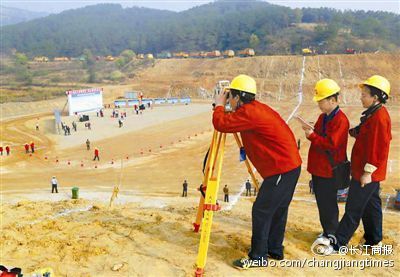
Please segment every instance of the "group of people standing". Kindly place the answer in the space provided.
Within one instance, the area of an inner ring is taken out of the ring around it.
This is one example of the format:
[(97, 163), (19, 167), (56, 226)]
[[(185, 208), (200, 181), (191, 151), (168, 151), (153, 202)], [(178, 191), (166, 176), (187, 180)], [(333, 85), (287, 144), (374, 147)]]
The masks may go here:
[[(359, 85), (361, 92), (361, 102), (364, 109), (358, 125), (350, 129), (349, 122), (346, 116), (338, 105), (338, 96), (341, 88), (332, 80), (325, 79), (318, 82), (316, 86), (316, 93), (314, 98), (322, 112), (313, 128), (302, 124), (306, 136), (311, 142), (308, 158), (308, 172), (312, 173), (313, 186), (317, 202), (323, 233), (317, 238), (316, 243), (329, 246), (330, 253), (337, 251), (342, 246), (346, 246), (362, 220), (364, 228), (363, 246), (372, 246), (380, 244), (382, 240), (382, 215), (381, 200), (379, 194), (381, 181), (385, 180), (391, 136), (391, 121), (389, 113), (384, 106), (390, 96), (390, 82), (385, 78), (375, 74)], [(341, 177), (335, 170), (347, 162), (346, 150), (348, 141), (348, 134), (355, 139), (351, 156), (351, 180), (346, 204), (345, 213), (340, 221), (336, 195), (338, 187), (342, 184), (337, 180)]]
[(104, 117), (104, 113), (103, 109), (101, 109), (96, 112), (97, 117)]
[[(71, 135), (71, 128), (65, 123), (61, 122), (61, 126), (64, 132), (64, 136)], [(74, 131), (77, 132), (77, 125), (75, 121), (73, 121), (72, 124), (71, 124)]]
[[(183, 184), (182, 185), (182, 197), (187, 197), (188, 185), (187, 180), (184, 180)], [(223, 189), (224, 197), (224, 202), (229, 202), (229, 190), (228, 185), (225, 185)], [(247, 180), (245, 184), (246, 188), (246, 196), (251, 196), (251, 184), (249, 180)], [(198, 190), (203, 194), (202, 184)], [(256, 187), (254, 187), (254, 197), (256, 194)], [(205, 196), (204, 194), (203, 197)]]
[[(380, 182), (385, 179), (387, 162), (391, 137), (391, 123), (389, 114), (384, 105), (390, 96), (390, 82), (382, 76), (373, 75), (360, 85), (362, 106), (366, 109), (362, 114), (359, 125), (350, 129), (349, 122), (344, 112), (340, 109), (338, 99), (340, 88), (334, 80), (324, 79), (316, 82), (314, 99), (322, 112), (314, 126), (302, 120), (302, 127), (311, 145), (309, 150), (307, 170), (312, 176), (322, 230), (322, 234), (315, 239), (317, 243), (325, 245), (328, 250), (325, 254), (335, 253), (341, 246), (346, 246), (362, 220), (364, 227), (364, 244), (372, 246), (380, 243), (382, 239), (382, 212), (379, 194)], [(226, 133), (240, 133), (246, 154), (259, 173), (264, 179), (252, 208), (252, 231), (251, 248), (246, 258), (235, 260), (233, 265), (240, 268), (265, 266), (268, 259), (284, 259), (284, 248), (283, 243), (289, 207), (301, 170), (301, 159), (294, 134), (279, 114), (267, 105), (255, 100), (257, 90), (255, 80), (248, 75), (239, 75), (233, 79), (228, 89), (216, 96), (213, 117), (214, 128), (218, 131)], [(349, 167), (351, 162), (351, 179), (345, 213), (340, 222), (336, 200), (338, 169)], [(346, 151), (349, 135), (355, 138), (350, 163), (347, 159)], [(225, 107), (228, 101), (232, 112), (226, 114)]]
[(32, 153), (36, 152), (35, 151), (35, 145), (33, 141), (29, 142), (31, 143), (25, 143), (24, 145), (25, 153), (27, 153), (27, 154), (31, 152)]
[(7, 145), (3, 148), (3, 146), (0, 146), (0, 155), (3, 156), (3, 151), (5, 150), (7, 156), (11, 155), (10, 154), (10, 147), (11, 146)]

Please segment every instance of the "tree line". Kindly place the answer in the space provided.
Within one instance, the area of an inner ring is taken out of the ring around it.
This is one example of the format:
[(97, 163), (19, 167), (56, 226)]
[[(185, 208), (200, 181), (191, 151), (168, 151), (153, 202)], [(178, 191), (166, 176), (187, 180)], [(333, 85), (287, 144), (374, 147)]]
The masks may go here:
[(400, 45), (400, 16), (393, 13), (384, 12), (342, 11), (326, 8), (313, 8), (293, 9), (258, 1), (249, 0), (238, 2), (218, 1), (200, 6), (181, 12), (166, 11), (144, 8), (123, 8), (118, 4), (100, 4), (68, 11), (23, 23), (2, 27), (1, 52), (11, 52), (13, 48), (30, 56), (44, 55), (49, 57), (62, 56), (74, 57), (82, 55), (84, 49), (88, 49), (95, 55), (118, 55), (126, 48), (138, 53), (152, 53), (186, 51), (237, 50), (249, 47), (254, 48), (257, 54), (290, 54), (299, 53), (302, 48), (310, 46), (331, 53), (343, 53), (345, 48), (356, 48), (362, 51), (372, 51), (381, 50), (390, 51), (398, 49)]

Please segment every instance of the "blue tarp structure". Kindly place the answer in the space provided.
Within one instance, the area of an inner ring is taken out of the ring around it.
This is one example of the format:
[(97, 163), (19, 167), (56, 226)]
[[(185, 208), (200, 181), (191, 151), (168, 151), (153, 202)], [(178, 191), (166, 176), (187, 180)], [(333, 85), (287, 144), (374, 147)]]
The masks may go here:
[[(166, 104), (172, 104), (181, 103), (186, 104), (191, 103), (191, 99), (190, 97), (186, 97), (184, 98), (164, 98), (144, 99), (142, 100), (142, 104), (147, 105), (149, 104), (147, 103), (159, 105)], [(114, 103), (115, 106), (124, 107), (132, 107), (135, 105), (139, 106), (139, 99), (128, 99), (126, 100), (115, 100)], [(128, 106), (126, 106), (126, 103), (128, 103)]]
[(174, 104), (179, 102), (179, 99), (177, 98), (169, 98), (168, 100), (167, 98), (167, 103)]
[(114, 105), (117, 106), (122, 107), (126, 107), (126, 101), (116, 100), (115, 102), (114, 100)]
[(182, 98), (180, 99), (180, 103), (191, 103), (191, 98), (189, 97), (185, 97), (187, 98)]
[(136, 105), (138, 106), (139, 104), (139, 100), (135, 99), (131, 100), (128, 100), (128, 106), (130, 107), (134, 107), (132, 106)]
[(155, 98), (154, 101), (155, 104), (165, 104), (167, 101), (167, 99), (165, 98)]

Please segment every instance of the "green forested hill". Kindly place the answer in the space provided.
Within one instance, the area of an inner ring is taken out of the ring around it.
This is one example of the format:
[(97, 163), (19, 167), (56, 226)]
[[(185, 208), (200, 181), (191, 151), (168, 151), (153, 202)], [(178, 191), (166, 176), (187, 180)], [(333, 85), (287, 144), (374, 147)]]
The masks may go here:
[(292, 9), (263, 2), (250, 0), (238, 2), (218, 1), (181, 12), (174, 12), (143, 8), (124, 8), (116, 4), (101, 4), (68, 11), (38, 19), (1, 28), (1, 48), (3, 52), (8, 52), (12, 49), (32, 55), (61, 56), (78, 56), (87, 48), (97, 55), (116, 55), (125, 49), (131, 49), (138, 53), (158, 53), (164, 51), (208, 51), (216, 49), (222, 50), (231, 49), (236, 50), (248, 47), (255, 48), (257, 53), (274, 54), (298, 53), (302, 47), (311, 46), (334, 53), (341, 53), (347, 47), (368, 51), (385, 50), (394, 50), (400, 47), (400, 16), (388, 12), (339, 11), (325, 8), (315, 9)]

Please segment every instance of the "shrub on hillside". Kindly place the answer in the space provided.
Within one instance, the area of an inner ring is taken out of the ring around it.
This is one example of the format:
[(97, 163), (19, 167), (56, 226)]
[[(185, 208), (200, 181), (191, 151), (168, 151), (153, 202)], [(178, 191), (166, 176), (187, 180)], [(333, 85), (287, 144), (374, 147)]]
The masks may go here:
[(109, 79), (113, 81), (119, 81), (123, 79), (124, 75), (118, 70), (114, 70), (116, 71), (113, 71), (110, 75)]

